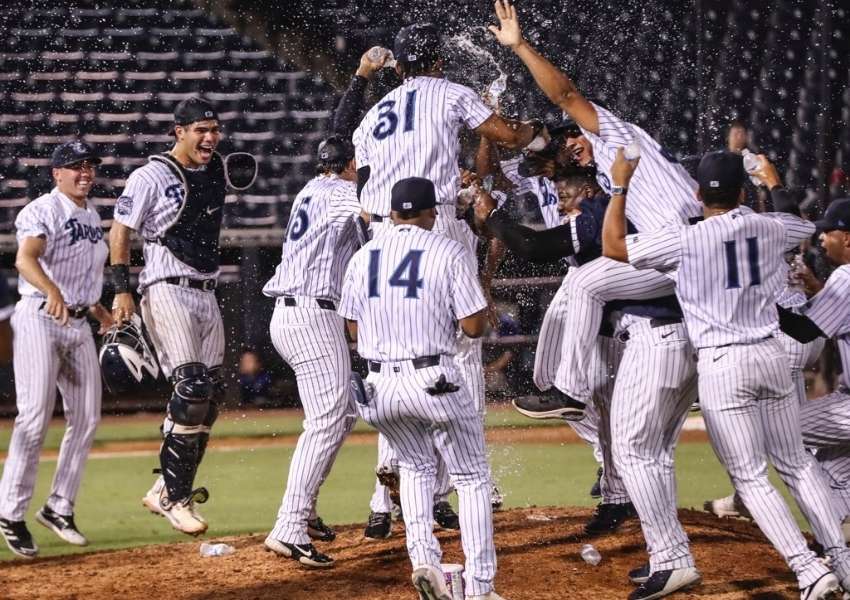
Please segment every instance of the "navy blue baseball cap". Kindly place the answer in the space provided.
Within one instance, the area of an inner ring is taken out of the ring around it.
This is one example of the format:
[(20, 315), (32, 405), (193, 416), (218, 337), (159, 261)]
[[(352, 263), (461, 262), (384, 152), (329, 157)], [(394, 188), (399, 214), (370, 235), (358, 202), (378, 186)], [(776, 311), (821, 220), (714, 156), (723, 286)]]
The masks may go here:
[(440, 50), (440, 36), (437, 28), (432, 23), (418, 23), (401, 29), (396, 36), (394, 43), (394, 56), (396, 60), (409, 63), (424, 61), (435, 61), (439, 58)]
[(428, 179), (416, 177), (412, 177), (400, 180), (393, 185), (391, 192), (391, 207), (392, 211), (416, 211), (429, 209), (436, 207), (436, 197), (433, 183)]
[(331, 135), (323, 140), (319, 145), (317, 151), (317, 161), (321, 165), (346, 164), (355, 157), (355, 151), (351, 141), (339, 135)]
[(742, 155), (737, 153), (724, 150), (708, 152), (703, 156), (697, 168), (697, 179), (700, 188), (704, 190), (721, 189), (733, 189), (743, 187), (746, 175), (744, 168)]
[(814, 222), (818, 231), (826, 232), (837, 230), (850, 232), (850, 198), (834, 199), (827, 208), (823, 218)]
[(199, 97), (190, 97), (180, 102), (176, 107), (174, 111), (174, 124), (184, 126), (198, 121), (211, 120), (218, 120), (218, 115), (215, 109), (211, 103)]
[(100, 164), (101, 160), (91, 145), (79, 140), (73, 140), (62, 144), (56, 147), (52, 153), (51, 164), (52, 168), (60, 168), (84, 161), (90, 162), (94, 164)]

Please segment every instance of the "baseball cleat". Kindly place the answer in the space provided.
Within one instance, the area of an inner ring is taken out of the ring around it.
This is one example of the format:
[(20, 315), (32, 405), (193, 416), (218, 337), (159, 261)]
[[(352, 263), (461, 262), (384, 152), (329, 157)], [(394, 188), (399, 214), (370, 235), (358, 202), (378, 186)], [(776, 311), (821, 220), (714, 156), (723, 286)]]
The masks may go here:
[(843, 591), (836, 576), (831, 573), (826, 573), (813, 583), (800, 591), (800, 596), (801, 600), (841, 600), (844, 595)]
[(36, 519), (38, 522), (52, 531), (61, 539), (72, 545), (85, 546), (89, 543), (85, 536), (79, 531), (74, 521), (74, 515), (60, 515), (45, 505), (36, 513)]
[(197, 494), (199, 500), (206, 501), (208, 494), (205, 489), (201, 488), (193, 492), (191, 496), (184, 501), (172, 502), (168, 497), (163, 478), (160, 475), (142, 500), (143, 505), (153, 513), (166, 518), (176, 530), (186, 534), (196, 536), (206, 532), (209, 523), (195, 510), (194, 501)]
[(311, 519), (307, 521), (307, 532), (310, 538), (317, 541), (330, 542), (336, 538), (336, 532), (331, 528), (325, 524), (321, 518), (317, 516), (315, 519)]
[(330, 557), (320, 552), (311, 544), (294, 544), (283, 542), (272, 537), (267, 537), (264, 543), (266, 549), (279, 555), (296, 561), (305, 566), (313, 568), (328, 568), (334, 566), (334, 560)]
[(7, 545), (13, 553), (24, 558), (34, 558), (38, 553), (38, 548), (33, 539), (26, 525), (25, 521), (14, 521), (0, 518), (0, 530)]
[(647, 580), (638, 587), (628, 596), (628, 600), (649, 600), (666, 596), (695, 585), (701, 582), (701, 575), (695, 567), (686, 567), (678, 569), (658, 571), (650, 575)]
[(419, 600), (452, 600), (452, 596), (447, 587), (443, 573), (436, 567), (429, 565), (422, 565), (414, 569), (411, 577), (414, 587), (419, 594)]
[(504, 502), (504, 495), (500, 491), (496, 485), (493, 485), (491, 489), (491, 507), (493, 512), (498, 511), (502, 509)]
[(752, 518), (746, 507), (738, 495), (734, 493), (726, 497), (704, 502), (704, 510), (711, 513), (720, 518), (742, 518), (751, 520)]
[(638, 516), (632, 503), (619, 504), (605, 503), (600, 503), (597, 507), (593, 515), (584, 528), (585, 535), (590, 536), (596, 536), (614, 532), (627, 520)]
[(548, 393), (538, 396), (525, 396), (513, 399), (512, 403), (516, 410), (525, 416), (536, 419), (563, 419), (571, 421), (578, 421), (584, 418), (586, 404), (573, 398), (553, 388)]
[(650, 575), (650, 567), (649, 562), (640, 566), (629, 571), (628, 576), (629, 580), (634, 583), (639, 585), (645, 583), (649, 579)]
[(364, 533), (364, 538), (371, 540), (377, 540), (386, 539), (391, 536), (392, 522), (391, 513), (377, 512), (372, 511), (370, 514)]
[(448, 501), (440, 501), (435, 504), (433, 508), (433, 515), (436, 525), (443, 529), (452, 530), (456, 530), (460, 528), (459, 517)]

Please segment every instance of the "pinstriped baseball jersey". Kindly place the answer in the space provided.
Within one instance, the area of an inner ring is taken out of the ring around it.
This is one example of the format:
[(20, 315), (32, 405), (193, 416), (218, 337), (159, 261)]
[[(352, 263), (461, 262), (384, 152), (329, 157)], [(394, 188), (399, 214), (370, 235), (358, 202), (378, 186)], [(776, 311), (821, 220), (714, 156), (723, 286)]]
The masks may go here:
[(583, 130), (584, 135), (592, 145), (594, 158), (598, 170), (597, 179), (603, 190), (610, 195), (611, 188), (611, 167), (616, 157), (617, 150), (636, 139), (641, 147), (640, 169), (636, 171), (629, 185), (629, 200), (626, 207), (626, 215), (638, 231), (653, 231), (674, 220), (685, 223), (691, 218), (701, 216), (702, 208), (696, 197), (697, 183), (693, 180), (681, 164), (642, 128), (624, 121), (603, 107), (594, 104), (599, 119), (599, 135)]
[(379, 238), (368, 243), (354, 255), (347, 269), (338, 313), (347, 319), (358, 322), (358, 352), (365, 359), (383, 362), (406, 360), (429, 355), (455, 355), (457, 320), (470, 316), (485, 308), (487, 304), (477, 278), (471, 267), (468, 252), (460, 243), (413, 225), (399, 225)]
[(262, 290), (266, 296), (298, 295), (338, 301), (345, 267), (356, 249), (358, 242), (355, 219), (360, 213), (361, 208), (356, 198), (356, 185), (352, 182), (341, 179), (336, 175), (321, 175), (309, 181), (294, 200), (289, 224), (283, 246), (281, 262), (274, 275)]
[(410, 77), (369, 110), (353, 135), (358, 168), (369, 165), (371, 174), (359, 197), (365, 212), (386, 216), (390, 213), (391, 188), (399, 180), (410, 177), (425, 177), (434, 183), (438, 203), (455, 205), (459, 186), (460, 174), (458, 165), (459, 145), (458, 134), (461, 126), (474, 130), (491, 116), (492, 112), (470, 88), (437, 77)]
[(547, 230), (556, 227), (562, 223), (562, 218), (558, 210), (558, 196), (557, 189), (553, 181), (544, 176), (530, 177), (524, 177), (519, 174), (518, 168), (523, 159), (522, 155), (499, 163), (503, 174), (509, 181), (515, 185), (514, 192), (518, 194), (532, 194), (537, 200), (544, 223)]
[(154, 240), (163, 234), (178, 218), (185, 192), (181, 181), (166, 165), (156, 161), (151, 162), (133, 171), (128, 178), (121, 196), (117, 199), (114, 211), (114, 220), (138, 232), (145, 240), (143, 251), (144, 257), (144, 266), (139, 277), (139, 289), (140, 293), (153, 282), (172, 277), (188, 277), (194, 279), (204, 279), (218, 276), (218, 270), (208, 273), (202, 273), (176, 258), (166, 246), (146, 240)]
[(842, 265), (831, 274), (822, 290), (812, 298), (804, 313), (808, 317), (828, 336), (835, 337), (840, 353), (843, 370), (840, 380), (842, 386), (850, 390), (850, 265)]
[[(45, 253), (39, 258), (39, 263), (46, 274), (59, 288), (67, 305), (74, 307), (90, 306), (98, 302), (102, 293), (103, 269), (108, 253), (107, 245), (103, 240), (103, 231), (100, 218), (96, 210), (87, 203), (86, 208), (79, 207), (69, 198), (55, 188), (50, 192), (41, 196), (25, 206), (16, 217), (17, 240), (20, 244), (26, 237), (43, 237), (46, 241)], [(21, 275), (18, 288), (21, 296), (45, 296)]]
[(778, 331), (778, 318), (775, 301), (785, 284), (784, 254), (814, 233), (814, 225), (795, 216), (781, 213), (757, 214), (747, 207), (739, 207), (724, 214), (709, 218), (695, 225), (626, 236), (629, 260), (635, 268), (675, 272), (676, 292), (682, 307), (691, 340), (696, 348), (751, 343), (767, 338)]

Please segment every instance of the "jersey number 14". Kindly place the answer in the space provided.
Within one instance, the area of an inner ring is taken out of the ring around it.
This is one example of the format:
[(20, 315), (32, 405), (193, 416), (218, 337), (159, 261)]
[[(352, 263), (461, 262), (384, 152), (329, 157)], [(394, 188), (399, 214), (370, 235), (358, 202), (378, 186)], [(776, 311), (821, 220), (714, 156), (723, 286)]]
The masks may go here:
[[(373, 130), (373, 135), (377, 140), (382, 140), (394, 134), (399, 124), (399, 116), (395, 110), (395, 100), (388, 100), (378, 104), (378, 121)], [(404, 132), (413, 131), (415, 123), (416, 95), (418, 90), (414, 89), (407, 92), (404, 110)]]
[[(419, 298), (419, 291), (423, 286), (424, 280), (419, 278), (421, 260), (424, 250), (411, 250), (401, 260), (388, 281), (390, 287), (406, 288), (405, 298)], [(381, 250), (370, 250), (369, 261), (369, 298), (380, 297), (379, 281)]]

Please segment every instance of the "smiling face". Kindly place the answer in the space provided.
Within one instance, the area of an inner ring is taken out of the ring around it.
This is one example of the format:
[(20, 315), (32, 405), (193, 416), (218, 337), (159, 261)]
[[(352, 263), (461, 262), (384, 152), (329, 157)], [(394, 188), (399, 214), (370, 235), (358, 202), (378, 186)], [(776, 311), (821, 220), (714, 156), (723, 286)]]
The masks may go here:
[(75, 201), (80, 202), (84, 201), (88, 195), (94, 183), (95, 171), (95, 164), (86, 160), (80, 162), (52, 169), (52, 173), (57, 187), (59, 191)]
[(177, 140), (174, 151), (175, 157), (186, 166), (193, 168), (208, 164), (212, 157), (214, 151), (218, 145), (222, 136), (218, 120), (213, 120), (198, 121), (185, 126), (181, 125), (175, 126), (175, 133)]
[(593, 196), (593, 190), (591, 184), (571, 179), (563, 181), (557, 181), (556, 186), (558, 194), (558, 211), (561, 216), (566, 216), (574, 213), (577, 211), (582, 200)]
[(837, 265), (847, 264), (850, 259), (850, 232), (838, 230), (833, 230), (821, 233), (819, 237), (821, 246), (830, 262)]
[(589, 166), (593, 161), (593, 152), (592, 147), (589, 141), (584, 135), (576, 137), (568, 137), (566, 141), (568, 150), (574, 161), (581, 166)]

